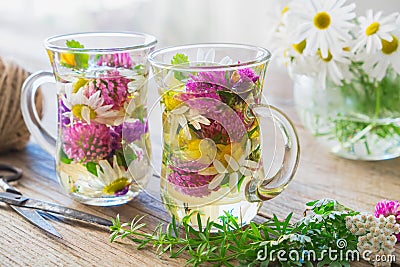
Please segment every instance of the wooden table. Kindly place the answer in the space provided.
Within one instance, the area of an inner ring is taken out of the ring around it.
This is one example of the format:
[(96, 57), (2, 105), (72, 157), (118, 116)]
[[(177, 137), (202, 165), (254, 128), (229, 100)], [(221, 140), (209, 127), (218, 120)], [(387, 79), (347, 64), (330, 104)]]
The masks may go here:
[[(272, 75), (273, 79), (270, 79), (271, 89), (267, 94), (274, 103), (285, 111), (293, 120), (297, 128), (301, 143), (301, 161), (296, 177), (286, 190), (278, 197), (265, 203), (255, 220), (261, 221), (275, 213), (281, 218), (294, 210), (294, 219), (301, 218), (305, 202), (327, 197), (336, 199), (346, 205), (362, 211), (372, 212), (376, 202), (382, 199), (400, 199), (400, 159), (378, 162), (365, 162), (345, 160), (330, 154), (300, 125), (290, 97), (290, 84), (284, 84), (285, 78)], [(158, 257), (152, 249), (139, 251), (130, 243), (109, 243), (109, 233), (107, 229), (76, 222), (64, 223), (52, 222), (55, 228), (64, 238), (60, 240), (47, 235), (10, 210), (6, 205), (0, 204), (0, 266), (30, 265), (35, 266), (76, 266), (80, 265), (91, 266), (183, 266), (185, 259), (171, 259), (166, 256)], [(24, 178), (17, 186), (26, 196), (56, 203), (105, 217), (114, 217), (119, 213), (122, 221), (130, 221), (135, 215), (147, 215), (144, 220), (147, 224), (145, 229), (150, 231), (160, 222), (169, 222), (170, 218), (159, 200), (158, 201), (144, 192), (138, 198), (123, 206), (106, 208), (85, 206), (74, 201), (64, 194), (56, 180), (54, 163), (52, 158), (32, 141), (24, 151), (0, 155), (0, 161), (16, 165), (24, 170)], [(150, 182), (150, 190), (156, 187), (157, 179)], [(352, 263), (352, 266), (369, 266), (365, 263)], [(274, 82), (281, 86), (273, 86)], [(153, 196), (158, 194), (152, 191)], [(400, 257), (397, 251), (399, 262)]]

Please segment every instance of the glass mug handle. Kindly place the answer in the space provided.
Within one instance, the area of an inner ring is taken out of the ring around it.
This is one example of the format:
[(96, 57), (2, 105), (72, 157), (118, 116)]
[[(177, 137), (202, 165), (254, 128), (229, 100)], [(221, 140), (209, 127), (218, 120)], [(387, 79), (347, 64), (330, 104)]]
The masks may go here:
[(268, 118), (274, 120), (274, 122), (279, 128), (284, 140), (284, 149), (283, 161), (277, 173), (272, 177), (260, 177), (256, 175), (247, 185), (245, 193), (247, 201), (252, 202), (266, 201), (273, 198), (281, 193), (292, 179), (293, 178), (298, 166), (300, 154), (299, 140), (295, 129), (292, 123), (286, 115), (277, 108), (269, 105), (257, 104), (250, 108), (257, 119), (263, 119)]
[(29, 131), (41, 147), (47, 151), (50, 154), (54, 156), (56, 149), (56, 139), (43, 125), (37, 111), (35, 103), (35, 97), (37, 89), (42, 85), (48, 83), (55, 83), (55, 79), (53, 73), (48, 71), (40, 71), (30, 75), (25, 81), (22, 86), (21, 93), (21, 109), (24, 120), (27, 127)]

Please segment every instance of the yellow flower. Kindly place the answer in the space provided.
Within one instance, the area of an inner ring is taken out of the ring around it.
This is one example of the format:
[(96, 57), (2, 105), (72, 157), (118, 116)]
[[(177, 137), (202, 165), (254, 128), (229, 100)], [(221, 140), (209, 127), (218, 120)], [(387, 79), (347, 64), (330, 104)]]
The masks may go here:
[(183, 155), (186, 159), (198, 161), (200, 163), (207, 165), (211, 164), (212, 162), (216, 156), (217, 150), (213, 141), (209, 139), (193, 139), (195, 140), (190, 140), (187, 145), (183, 150)]
[(174, 109), (182, 103), (182, 101), (178, 100), (177, 100), (176, 96), (177, 96), (181, 93), (171, 90), (169, 90), (165, 92), (162, 97), (163, 98), (162, 102), (163, 102), (167, 110), (172, 110)]
[(74, 67), (76, 65), (75, 58), (74, 54), (68, 53), (61, 53), (60, 62), (63, 65), (65, 65), (69, 67)]

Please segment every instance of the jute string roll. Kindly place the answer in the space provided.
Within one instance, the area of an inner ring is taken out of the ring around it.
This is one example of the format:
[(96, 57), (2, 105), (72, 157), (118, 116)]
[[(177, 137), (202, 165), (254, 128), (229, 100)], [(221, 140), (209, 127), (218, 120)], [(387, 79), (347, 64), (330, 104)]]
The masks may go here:
[[(6, 61), (0, 57), (0, 153), (3, 153), (7, 151), (18, 150), (24, 148), (29, 139), (30, 135), (28, 130), (24, 122), (20, 108), (20, 94), (22, 85), (25, 79), (28, 77), (29, 73), (21, 67), (11, 61)], [(42, 97), (39, 89), (36, 98), (36, 103), (38, 114), (42, 115)]]

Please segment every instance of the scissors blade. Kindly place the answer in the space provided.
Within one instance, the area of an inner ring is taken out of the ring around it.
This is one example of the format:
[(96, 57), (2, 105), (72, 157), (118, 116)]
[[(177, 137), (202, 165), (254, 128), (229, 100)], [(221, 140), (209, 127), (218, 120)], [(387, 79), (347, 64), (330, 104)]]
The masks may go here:
[(28, 198), (24, 196), (8, 193), (0, 192), (0, 201), (17, 206), (29, 208), (59, 214), (63, 216), (79, 220), (104, 226), (111, 226), (113, 225), (111, 221), (88, 213), (69, 208), (55, 204), (37, 200)]
[(14, 205), (9, 205), (12, 209), (31, 223), (36, 226), (50, 234), (55, 236), (59, 238), (63, 238), (62, 237), (45, 219), (35, 210), (20, 207), (12, 206)]

